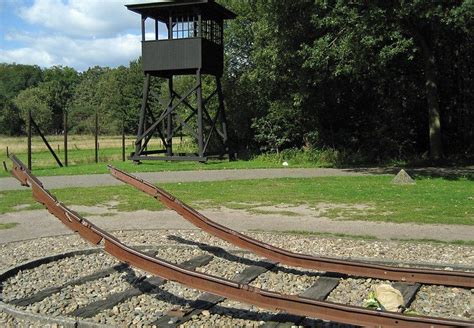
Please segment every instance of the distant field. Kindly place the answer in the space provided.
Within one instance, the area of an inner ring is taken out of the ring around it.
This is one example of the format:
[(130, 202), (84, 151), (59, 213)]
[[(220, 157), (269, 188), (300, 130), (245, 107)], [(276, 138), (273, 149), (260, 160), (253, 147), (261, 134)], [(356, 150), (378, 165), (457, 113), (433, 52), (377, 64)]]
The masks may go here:
[[(68, 138), (68, 157), (74, 162), (74, 156), (77, 151), (82, 152), (77, 158), (82, 158), (88, 153), (92, 154), (91, 161), (94, 161), (95, 140), (93, 135), (70, 135)], [(27, 137), (10, 137), (0, 136), (0, 150), (4, 155), (8, 146), (9, 153), (14, 153), (18, 155), (27, 153)], [(122, 140), (122, 136), (104, 136), (99, 138), (99, 151), (108, 152), (103, 156), (110, 156), (113, 151), (117, 152), (118, 158), (121, 158)], [(46, 146), (38, 135), (32, 138), (32, 150), (34, 158), (39, 160), (52, 159), (48, 162), (55, 163)], [(64, 143), (62, 135), (45, 136), (51, 146), (62, 160), (64, 154)], [(178, 137), (173, 139), (173, 145), (176, 151), (193, 151), (193, 144), (186, 138), (182, 139)], [(126, 150), (128, 154), (134, 149), (135, 136), (128, 135), (125, 139)], [(162, 147), (161, 139), (154, 139), (149, 142), (149, 147)], [(81, 160), (84, 162), (89, 158)]]
[[(0, 136), (0, 151), (5, 152), (8, 146), (10, 152), (21, 153), (27, 153), (27, 137), (16, 137)], [(94, 149), (94, 136), (90, 135), (68, 135), (68, 148), (71, 150), (78, 149)], [(122, 141), (121, 136), (104, 136), (99, 138), (99, 144), (101, 148), (117, 148), (121, 147)], [(61, 153), (63, 150), (63, 135), (51, 135), (46, 137), (56, 152), (59, 146)], [(48, 150), (39, 136), (34, 136), (32, 139), (32, 148), (33, 152), (43, 152)], [(134, 143), (135, 136), (126, 136), (126, 145), (130, 147)]]

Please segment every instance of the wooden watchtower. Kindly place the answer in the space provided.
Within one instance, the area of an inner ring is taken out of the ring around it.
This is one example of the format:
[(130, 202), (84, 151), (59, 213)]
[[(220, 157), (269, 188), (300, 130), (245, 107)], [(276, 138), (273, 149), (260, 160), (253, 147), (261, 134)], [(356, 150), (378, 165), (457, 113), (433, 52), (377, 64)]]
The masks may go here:
[[(192, 160), (204, 162), (211, 155), (208, 151), (211, 138), (219, 139), (221, 147), (220, 156), (229, 152), (225, 112), (221, 82), (224, 58), (223, 45), (223, 25), (225, 19), (233, 19), (237, 15), (211, 0), (180, 0), (127, 5), (128, 9), (141, 15), (142, 43), (142, 59), (145, 76), (142, 101), (135, 150), (130, 157), (133, 161), (150, 160)], [(153, 77), (168, 78), (168, 98), (166, 102), (162, 102), (157, 117), (152, 113), (157, 111), (151, 108), (153, 102), (150, 98), (157, 98), (150, 89), (150, 82)], [(197, 154), (178, 154), (173, 152), (173, 136), (184, 129), (197, 140)], [(173, 77), (180, 75), (194, 75), (196, 79), (195, 85), (180, 95), (173, 89)], [(203, 99), (202, 77), (203, 73), (215, 77), (216, 89), (207, 98)], [(154, 20), (154, 40), (146, 40), (146, 19)], [(148, 143), (154, 136), (161, 138), (163, 149), (148, 149)], [(218, 110), (211, 116), (205, 105), (217, 95)], [(178, 109), (180, 105), (192, 111), (185, 119), (179, 115)], [(167, 38), (160, 37), (159, 26), (166, 27)], [(188, 99), (195, 94), (197, 99), (193, 102)]]

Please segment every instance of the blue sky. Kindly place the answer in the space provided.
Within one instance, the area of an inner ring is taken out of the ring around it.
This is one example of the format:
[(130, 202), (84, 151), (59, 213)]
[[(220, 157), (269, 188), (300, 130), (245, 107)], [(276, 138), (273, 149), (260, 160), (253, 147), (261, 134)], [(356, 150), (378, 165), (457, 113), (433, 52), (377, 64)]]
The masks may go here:
[[(50, 67), (56, 65), (69, 66), (81, 71), (96, 65), (115, 67), (121, 65), (128, 65), (129, 61), (137, 58), (140, 54), (140, 16), (127, 10), (124, 5), (129, 3), (144, 2), (153, 2), (149, 0), (0, 0), (0, 62), (9, 63), (34, 64), (43, 67)], [(150, 27), (146, 32), (154, 30)], [(153, 23), (149, 20), (149, 26)], [(164, 32), (163, 28), (159, 29)]]

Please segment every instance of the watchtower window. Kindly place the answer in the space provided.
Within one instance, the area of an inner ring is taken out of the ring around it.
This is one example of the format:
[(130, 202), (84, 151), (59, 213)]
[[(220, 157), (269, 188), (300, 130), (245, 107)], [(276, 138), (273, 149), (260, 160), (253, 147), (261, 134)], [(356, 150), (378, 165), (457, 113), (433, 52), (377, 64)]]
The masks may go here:
[(198, 36), (198, 16), (191, 15), (187, 16), (183, 15), (183, 16), (172, 17), (172, 25), (173, 23), (172, 32), (172, 38), (175, 39), (189, 38), (193, 38)]
[(223, 41), (222, 38), (222, 24), (213, 20), (203, 20), (202, 23), (202, 37), (215, 43), (221, 45)]

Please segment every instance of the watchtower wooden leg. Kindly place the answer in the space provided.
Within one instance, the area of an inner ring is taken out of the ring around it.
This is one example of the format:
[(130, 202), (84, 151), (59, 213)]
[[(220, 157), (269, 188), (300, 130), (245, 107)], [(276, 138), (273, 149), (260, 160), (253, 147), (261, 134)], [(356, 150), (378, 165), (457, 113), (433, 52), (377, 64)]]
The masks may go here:
[(204, 146), (203, 125), (203, 111), (202, 84), (201, 71), (199, 68), (197, 71), (197, 99), (198, 111), (197, 115), (198, 131), (198, 153), (199, 157), (204, 157)]
[[(168, 112), (170, 113), (167, 116), (167, 125), (166, 152), (167, 156), (172, 156), (173, 154), (172, 148), (173, 128), (172, 116), (172, 112)], [(170, 109), (173, 105), (173, 76), (171, 76), (168, 81), (169, 95), (170, 100), (169, 105)]]
[[(143, 95), (140, 113), (138, 129), (137, 136), (137, 141), (135, 143), (135, 152), (134, 156), (140, 156), (140, 152), (142, 143), (141, 140), (139, 142), (138, 140), (141, 136), (143, 133), (144, 129), (144, 125), (146, 112), (148, 97), (150, 81), (150, 74), (148, 73), (147, 72), (146, 77), (144, 83), (143, 91)], [(139, 160), (135, 160), (135, 162), (139, 162)]]

